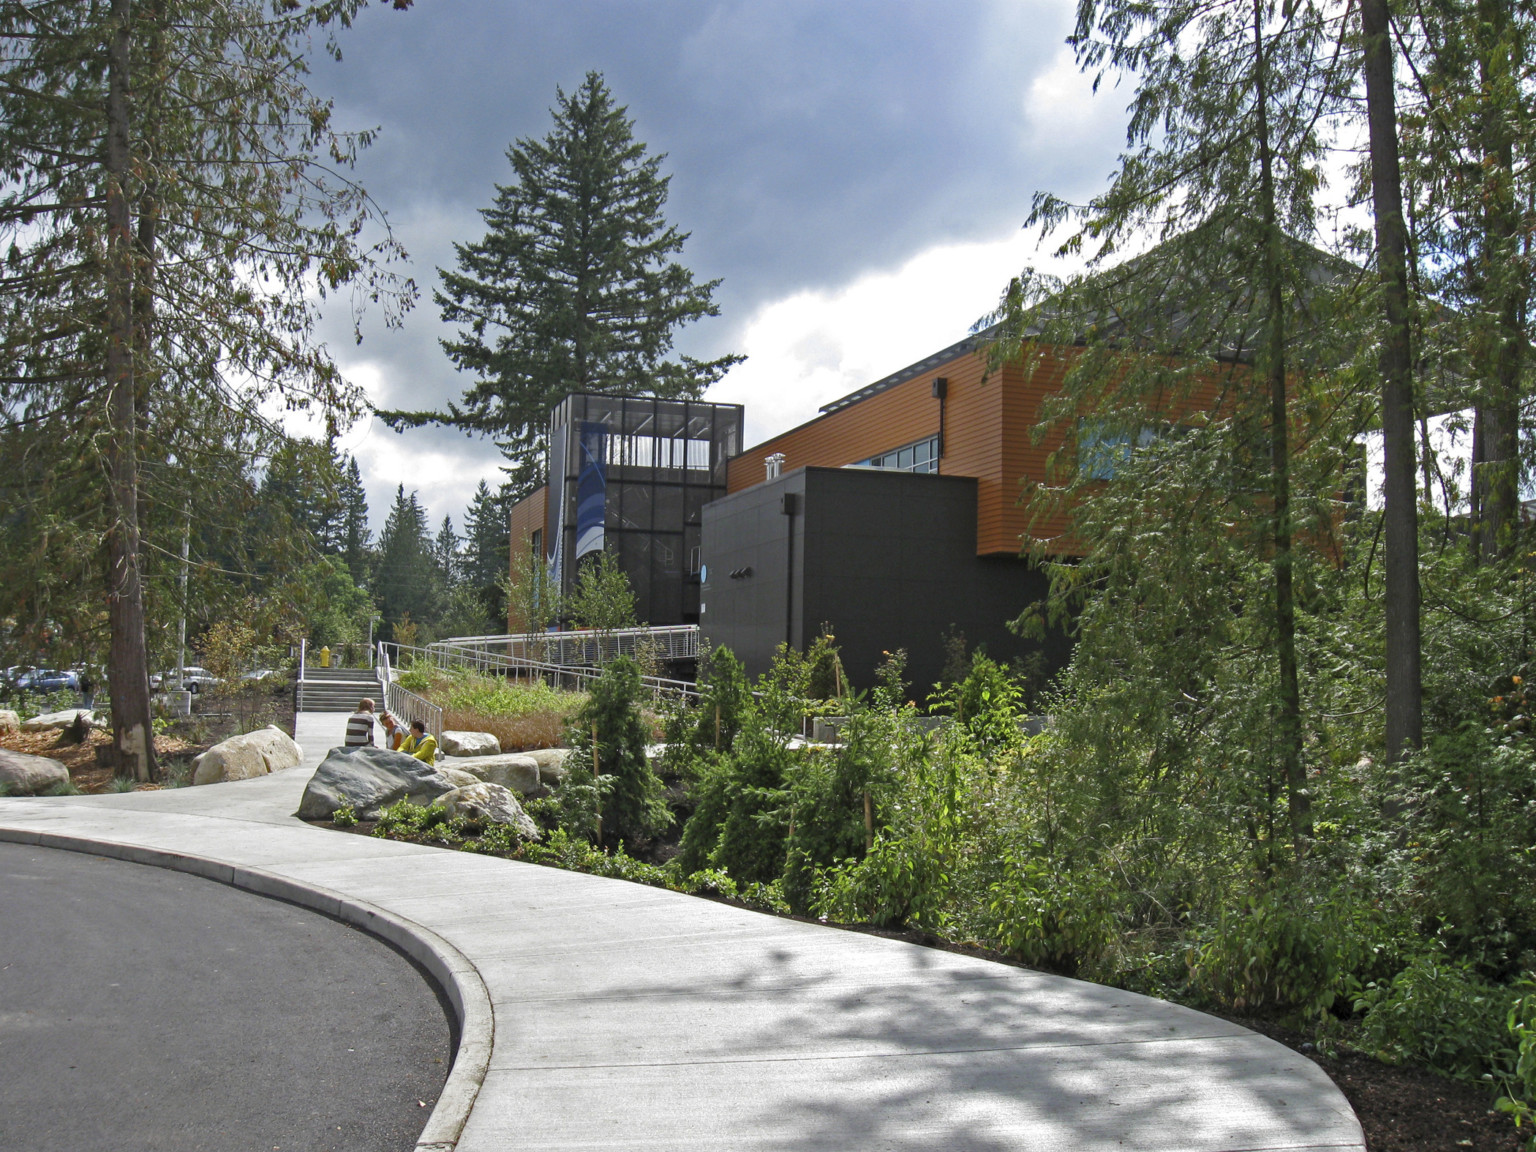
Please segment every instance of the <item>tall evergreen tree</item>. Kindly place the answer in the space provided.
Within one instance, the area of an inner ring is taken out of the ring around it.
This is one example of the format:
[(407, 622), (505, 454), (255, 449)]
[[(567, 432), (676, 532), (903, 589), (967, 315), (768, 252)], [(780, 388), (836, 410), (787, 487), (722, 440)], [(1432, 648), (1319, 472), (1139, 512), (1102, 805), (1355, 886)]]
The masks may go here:
[(1385, 461), (1384, 506), (1385, 733), (1386, 756), (1391, 762), (1422, 741), (1421, 607), (1413, 421), (1414, 400), (1407, 228), (1402, 190), (1394, 64), (1388, 0), (1361, 0), (1362, 56), (1367, 109), (1372, 201), (1383, 324), (1378, 365), (1381, 382), (1380, 409)]
[(543, 140), (521, 139), (507, 151), (517, 182), (497, 187), (493, 205), (482, 211), (488, 233), (476, 243), (456, 245), (457, 271), (440, 270), (443, 286), (435, 295), (445, 322), (461, 326), (459, 335), (441, 343), (456, 367), (477, 379), (446, 412), (386, 412), (395, 427), (441, 423), (493, 435), (508, 458), (511, 487), (519, 497), (538, 485), (550, 408), (569, 392), (697, 397), (741, 357), (729, 356), (706, 362), (685, 356), (667, 359), (679, 326), (719, 312), (711, 297), (719, 281), (700, 283), (676, 259), (687, 237), (663, 218), (670, 178), (660, 174), (661, 156), (647, 156), (624, 106), (616, 105), (601, 75), (592, 71), (572, 95), (558, 89), (553, 131)]
[(64, 452), (92, 462), (98, 474), (95, 505), (107, 508), (103, 540), (114, 744), (119, 772), (147, 779), (156, 775), (149, 709), (140, 504), (150, 404), (196, 394), (245, 412), (266, 393), (281, 392), (296, 406), (315, 402), (333, 422), (357, 411), (361, 396), (342, 379), (313, 332), (317, 297), (359, 280), (375, 298), (409, 300), (377, 277), (376, 257), (357, 238), (375, 209), (361, 189), (335, 175), (365, 139), (334, 131), (328, 106), (303, 84), (311, 35), (348, 23), (366, 0), (270, 5), (260, 0), (0, 1), (0, 246), (7, 247), (7, 273), (0, 281), (0, 399), (8, 417), (66, 414)]
[(401, 485), (386, 523), (380, 535), (373, 590), (386, 626), (392, 628), (408, 616), (417, 623), (429, 620), (435, 615), (437, 576), (427, 518), (414, 492), (407, 497)]
[(510, 501), (504, 492), (493, 496), (486, 482), (481, 480), (464, 518), (465, 544), (462, 572), (463, 580), (480, 601), (485, 611), (487, 626), (497, 632), (506, 625), (506, 598), (502, 586), (508, 571), (510, 552)]
[(461, 559), (460, 553), (461, 539), (455, 531), (450, 516), (445, 515), (433, 544), (432, 553), (439, 580), (444, 593), (452, 590), (460, 581)]
[(362, 484), (358, 465), (355, 458), (348, 457), (341, 492), (344, 507), (342, 548), (341, 554), (355, 581), (362, 582), (366, 577), (369, 566), (371, 533), (369, 527), (369, 512), (365, 490)]
[(270, 458), (262, 485), (262, 495), (269, 521), (268, 530), (273, 533), (295, 532), (317, 554), (340, 555), (345, 543), (345, 508), (342, 491), (344, 478), (340, 460), (330, 445), (318, 441), (285, 438)]

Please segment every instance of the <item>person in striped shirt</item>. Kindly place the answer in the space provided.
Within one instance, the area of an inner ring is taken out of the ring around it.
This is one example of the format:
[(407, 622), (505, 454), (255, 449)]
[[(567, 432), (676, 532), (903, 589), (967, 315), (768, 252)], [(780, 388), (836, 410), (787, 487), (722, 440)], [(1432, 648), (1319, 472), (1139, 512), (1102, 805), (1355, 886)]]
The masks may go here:
[(374, 746), (374, 699), (364, 698), (359, 701), (357, 711), (350, 715), (347, 720), (344, 743), (346, 747)]

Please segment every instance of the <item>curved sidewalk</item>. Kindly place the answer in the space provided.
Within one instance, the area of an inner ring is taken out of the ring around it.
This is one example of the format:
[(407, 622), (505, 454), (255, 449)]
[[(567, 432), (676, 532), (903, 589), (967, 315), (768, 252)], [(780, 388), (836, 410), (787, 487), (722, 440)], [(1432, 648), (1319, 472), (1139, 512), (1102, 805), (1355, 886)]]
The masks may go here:
[(252, 782), (106, 796), (0, 800), (0, 838), (104, 853), (190, 870), (337, 914), (403, 946), (443, 983), (463, 1025), (459, 1055), (419, 1147), (433, 1151), (810, 1149), (840, 1152), (868, 1149), (1000, 1152), (1005, 1149), (1218, 1152), (1269, 1149), (1364, 1149), (1362, 1130), (1344, 1098), (1315, 1064), (1268, 1039), (1192, 1010), (1109, 988), (878, 938), (782, 919), (640, 885), (309, 827), (291, 817), (309, 773), (302, 767)]

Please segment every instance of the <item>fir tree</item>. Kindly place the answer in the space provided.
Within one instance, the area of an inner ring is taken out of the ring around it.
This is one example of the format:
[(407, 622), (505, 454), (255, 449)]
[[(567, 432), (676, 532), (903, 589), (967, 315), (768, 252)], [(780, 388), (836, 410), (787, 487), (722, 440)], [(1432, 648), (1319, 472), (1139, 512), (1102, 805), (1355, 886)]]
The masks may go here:
[(510, 549), (509, 501), (505, 493), (494, 495), (482, 479), (464, 517), (465, 545), (461, 571), (463, 580), (482, 604), (489, 625), (495, 631), (504, 627), (506, 618), (506, 596), (502, 587), (508, 568)]
[(550, 408), (570, 392), (697, 397), (741, 357), (727, 356), (706, 363), (686, 356), (667, 359), (678, 327), (719, 311), (711, 297), (719, 281), (696, 283), (691, 272), (675, 260), (687, 237), (662, 216), (670, 178), (660, 174), (661, 156), (647, 156), (624, 107), (616, 104), (601, 75), (591, 71), (573, 95), (558, 89), (553, 131), (542, 141), (522, 139), (507, 151), (517, 182), (498, 186), (492, 207), (481, 211), (489, 230), (479, 242), (456, 245), (457, 271), (440, 270), (444, 288), (435, 295), (445, 322), (463, 327), (442, 345), (459, 370), (473, 374), (477, 380), (447, 412), (386, 412), (395, 427), (440, 423), (493, 435), (512, 463), (508, 471), (513, 492), (521, 496), (538, 484)]
[(459, 583), (461, 568), (460, 546), (461, 540), (453, 528), (451, 516), (445, 515), (433, 544), (432, 553), (439, 580), (445, 594), (450, 591)]
[(362, 395), (342, 378), (314, 333), (319, 298), (357, 280), (371, 298), (407, 304), (415, 289), (380, 278), (377, 257), (398, 251), (390, 238), (372, 251), (357, 237), (376, 212), (370, 198), (340, 175), (365, 139), (334, 130), (328, 105), (303, 84), (309, 43), (350, 22), (364, 0), (271, 5), (258, 0), (80, 3), (76, 0), (0, 5), (0, 247), (7, 249), (7, 273), (0, 285), (0, 398), (8, 417), (63, 415), (67, 439), (57, 448), (96, 470), (93, 507), (104, 507), (104, 588), (111, 638), (108, 662), (117, 770), (143, 779), (156, 776), (150, 720), (141, 505), (150, 407), (198, 397), (242, 413), (276, 392), (295, 406), (315, 405), (332, 424), (360, 411)]
[(374, 590), (384, 620), (391, 628), (409, 615), (417, 624), (434, 616), (436, 604), (436, 572), (426, 516), (414, 492), (407, 497), (401, 485), (397, 490), (397, 497), (380, 536)]
[(348, 457), (341, 493), (344, 506), (344, 534), (342, 555), (355, 581), (361, 582), (366, 578), (370, 556), (369, 510), (356, 459)]

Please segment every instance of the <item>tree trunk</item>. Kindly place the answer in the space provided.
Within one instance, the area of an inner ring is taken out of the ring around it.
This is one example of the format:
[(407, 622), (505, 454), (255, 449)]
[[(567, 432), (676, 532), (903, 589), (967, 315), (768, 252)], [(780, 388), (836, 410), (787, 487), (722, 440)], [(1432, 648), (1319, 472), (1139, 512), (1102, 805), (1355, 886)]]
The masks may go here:
[(1272, 569), (1274, 581), (1277, 661), (1279, 674), (1277, 728), (1282, 770), (1286, 784), (1289, 820), (1293, 840), (1299, 850), (1312, 835), (1311, 803), (1302, 760), (1301, 712), (1296, 648), (1289, 462), (1287, 383), (1287, 338), (1281, 245), (1284, 241), (1278, 226), (1268, 110), (1268, 77), (1261, 2), (1254, 0), (1257, 135), (1261, 172), (1261, 208), (1265, 233), (1263, 263), (1269, 315), (1268, 380), (1272, 494)]
[(1406, 257), (1407, 241), (1402, 199), (1392, 57), (1386, 0), (1361, 0), (1365, 86), (1367, 98), (1373, 206), (1385, 325), (1379, 357), (1382, 390), (1381, 409), (1385, 462), (1384, 495), (1384, 580), (1386, 692), (1386, 758), (1390, 764), (1423, 739), (1420, 655), (1420, 601), (1412, 391)]
[(1515, 163), (1511, 121), (1513, 51), (1509, 43), (1511, 14), (1507, 0), (1482, 0), (1477, 6), (1478, 36), (1487, 38), (1480, 48), (1478, 70), (1483, 102), (1479, 128), (1483, 178), (1480, 250), (1477, 256), (1482, 309), (1493, 327), (1483, 341), (1477, 419), (1481, 429), (1482, 473), (1475, 484), (1479, 499), (1474, 507), (1475, 543), (1481, 559), (1490, 560), (1511, 550), (1519, 520), (1519, 384), (1525, 356), (1525, 335), (1522, 324), (1526, 287), (1521, 251), (1522, 221), (1515, 194)]
[(113, 32), (108, 54), (108, 91), (106, 151), (106, 204), (108, 248), (106, 272), (108, 424), (107, 451), (110, 522), (107, 535), (108, 597), (110, 640), (108, 667), (112, 713), (115, 767), (118, 774), (143, 781), (156, 779), (147, 671), (137, 503), (137, 401), (134, 376), (134, 241), (128, 195), (130, 175), (130, 68), (131, 0), (112, 0)]

